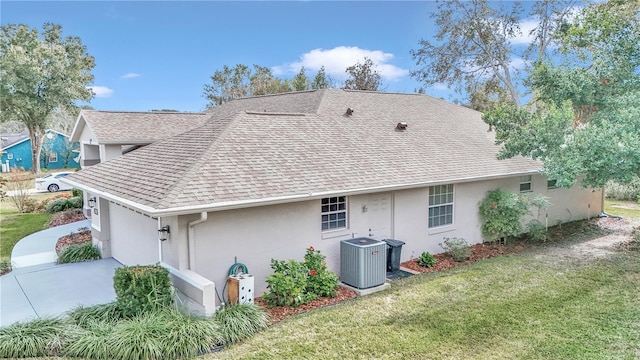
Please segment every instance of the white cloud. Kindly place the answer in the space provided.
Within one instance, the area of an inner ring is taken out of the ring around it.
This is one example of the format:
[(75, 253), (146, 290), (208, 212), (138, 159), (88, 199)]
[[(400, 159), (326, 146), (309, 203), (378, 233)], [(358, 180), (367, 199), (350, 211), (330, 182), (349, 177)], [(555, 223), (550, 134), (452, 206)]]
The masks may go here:
[(89, 90), (90, 88), (94, 94), (96, 98), (108, 98), (113, 94), (113, 90), (107, 87), (101, 86), (88, 86)]
[(332, 49), (324, 49), (318, 48), (301, 55), (300, 60), (295, 62), (271, 68), (276, 75), (289, 74), (296, 74), (303, 65), (306, 70), (317, 71), (324, 65), (326, 74), (336, 79), (344, 79), (348, 76), (345, 72), (346, 68), (355, 64), (358, 62), (363, 63), (365, 57), (372, 60), (381, 76), (387, 80), (394, 81), (399, 79), (408, 75), (409, 71), (389, 63), (393, 58), (393, 54), (384, 52), (380, 50), (368, 50), (355, 47), (340, 46)]
[(520, 27), (521, 33), (514, 37), (510, 39), (510, 42), (515, 45), (529, 45), (533, 41), (534, 35), (530, 33), (538, 26), (539, 22), (538, 20), (532, 18), (528, 19), (524, 19), (520, 21)]
[(526, 65), (527, 64), (525, 60), (523, 58), (519, 57), (513, 57), (512, 59), (511, 57), (509, 64), (511, 68), (518, 69), (523, 69)]
[(140, 77), (141, 75), (137, 73), (128, 73), (126, 74), (121, 76), (122, 79), (130, 79)]

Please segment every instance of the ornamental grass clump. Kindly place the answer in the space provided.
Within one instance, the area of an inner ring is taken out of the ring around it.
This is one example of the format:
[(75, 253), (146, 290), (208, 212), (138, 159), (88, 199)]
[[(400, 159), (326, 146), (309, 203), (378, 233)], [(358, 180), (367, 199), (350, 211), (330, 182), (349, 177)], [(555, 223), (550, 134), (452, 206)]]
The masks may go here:
[(60, 252), (57, 259), (58, 264), (70, 263), (97, 260), (101, 259), (101, 254), (99, 248), (90, 242), (88, 242), (81, 244), (75, 244), (64, 247)]
[(12, 358), (35, 357), (50, 356), (57, 355), (71, 337), (69, 332), (70, 326), (62, 320), (58, 318), (38, 318), (28, 322), (18, 322), (6, 327), (0, 328), (0, 358)]
[(235, 304), (223, 306), (215, 312), (214, 317), (216, 322), (220, 325), (225, 344), (237, 343), (251, 336), (257, 332), (267, 327), (268, 321), (268, 314), (266, 313), (257, 306), (253, 304)]
[(267, 304), (274, 306), (298, 306), (309, 302), (319, 297), (334, 297), (337, 295), (338, 277), (327, 269), (326, 262), (326, 257), (312, 247), (309, 247), (306, 251), (303, 262), (297, 262), (293, 260), (283, 261), (272, 259), (270, 264), (275, 273), (268, 276), (266, 280), (270, 291), (263, 297)]

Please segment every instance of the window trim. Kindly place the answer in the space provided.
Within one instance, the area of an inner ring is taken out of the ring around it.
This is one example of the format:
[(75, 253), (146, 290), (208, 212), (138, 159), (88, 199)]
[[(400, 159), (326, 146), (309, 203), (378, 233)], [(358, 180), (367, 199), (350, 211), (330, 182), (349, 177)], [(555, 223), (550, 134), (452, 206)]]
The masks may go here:
[(14, 156), (13, 157), (13, 153), (7, 153), (7, 159), (9, 160), (13, 160)]
[[(533, 190), (533, 179), (532, 175), (524, 175), (519, 177), (519, 192), (521, 193), (532, 192)], [(526, 184), (528, 184), (529, 189), (524, 189), (524, 191), (522, 187)]]
[[(57, 152), (50, 152), (48, 156), (48, 162), (50, 163), (54, 163), (58, 162), (58, 156)], [(53, 160), (52, 161), (52, 156), (54, 156)]]
[[(428, 229), (436, 229), (441, 228), (447, 226), (452, 226), (455, 222), (455, 184), (443, 184), (441, 185), (429, 186), (428, 193), (427, 223)], [(444, 224), (440, 224), (436, 226), (430, 226), (431, 218), (430, 213), (432, 208), (439, 208), (446, 207), (451, 205), (451, 222)], [(442, 192), (434, 195), (448, 195), (450, 192), (452, 201), (450, 202), (445, 202), (431, 205), (431, 201), (432, 189), (444, 187), (449, 187), (447, 186), (451, 186), (451, 191)]]
[[(348, 201), (347, 196), (341, 195), (343, 196), (331, 196), (324, 198), (320, 199), (321, 221), (321, 232), (326, 233), (334, 231), (347, 229), (349, 225), (348, 222)], [(342, 219), (337, 219), (333, 220), (329, 219), (325, 222), (322, 218), (326, 215), (329, 216), (335, 214), (339, 214), (344, 212), (344, 226), (337, 226), (337, 225)], [(323, 211), (323, 207), (332, 205), (333, 204), (337, 205), (337, 210), (331, 210)], [(329, 225), (325, 230), (323, 227), (325, 223)], [(337, 227), (331, 227), (331, 223), (336, 223), (336, 226)], [(344, 208), (340, 209), (340, 204), (344, 204)], [(331, 202), (331, 199), (336, 199), (334, 203)], [(326, 199), (328, 203), (323, 203)]]
[(547, 182), (547, 189), (557, 189), (557, 180), (553, 179), (548, 179)]

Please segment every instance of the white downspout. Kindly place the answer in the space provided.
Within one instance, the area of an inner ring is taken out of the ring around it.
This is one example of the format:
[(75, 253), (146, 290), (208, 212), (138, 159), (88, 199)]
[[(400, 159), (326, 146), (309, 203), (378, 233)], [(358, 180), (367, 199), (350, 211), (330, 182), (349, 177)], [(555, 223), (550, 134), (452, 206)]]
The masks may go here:
[(195, 251), (192, 250), (195, 249), (195, 233), (194, 226), (207, 221), (208, 217), (208, 213), (206, 211), (200, 213), (200, 218), (196, 220), (192, 221), (188, 223), (188, 256), (189, 260), (188, 269), (194, 271), (195, 271)]
[[(159, 263), (162, 264), (163, 264), (163, 256), (162, 245), (162, 241), (161, 241), (158, 239), (159, 246), (158, 251), (158, 255)], [(162, 224), (161, 219), (159, 216), (157, 220), (158, 224), (158, 229), (160, 229), (162, 228)]]

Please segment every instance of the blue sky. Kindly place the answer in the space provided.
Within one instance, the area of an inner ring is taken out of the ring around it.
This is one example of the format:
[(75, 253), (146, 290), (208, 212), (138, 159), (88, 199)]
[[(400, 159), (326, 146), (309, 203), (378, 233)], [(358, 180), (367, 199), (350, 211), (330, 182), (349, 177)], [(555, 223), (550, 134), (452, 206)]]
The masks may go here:
[[(409, 50), (417, 48), (421, 38), (430, 38), (436, 33), (428, 13), (436, 9), (433, 1), (390, 2), (386, 1), (327, 2), (323, 1), (276, 2), (168, 1), (4, 1), (0, 2), (0, 20), (2, 24), (21, 23), (40, 29), (46, 21), (62, 25), (64, 35), (79, 36), (97, 64), (93, 71), (95, 97), (89, 105), (100, 110), (148, 111), (154, 109), (173, 109), (183, 111), (204, 111), (207, 101), (202, 95), (204, 84), (209, 82), (212, 74), (225, 65), (254, 64), (270, 67), (279, 77), (293, 77), (304, 64), (311, 78), (322, 64), (335, 80), (344, 80), (344, 69), (367, 56), (376, 63), (387, 91), (412, 92), (421, 85), (408, 75), (415, 65)], [(451, 92), (442, 87), (427, 89), (427, 94), (451, 100)]]

